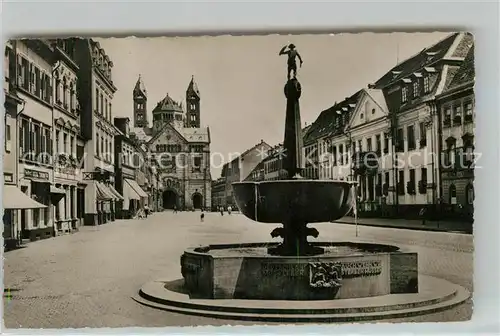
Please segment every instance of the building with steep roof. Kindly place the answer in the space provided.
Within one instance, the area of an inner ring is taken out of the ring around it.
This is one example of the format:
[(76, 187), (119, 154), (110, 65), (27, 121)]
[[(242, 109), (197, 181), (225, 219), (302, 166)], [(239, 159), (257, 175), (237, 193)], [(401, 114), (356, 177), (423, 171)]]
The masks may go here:
[(196, 209), (209, 207), (211, 203), (210, 145), (211, 143), (209, 127), (201, 127), (201, 112), (200, 108), (201, 98), (200, 91), (193, 77), (188, 85), (186, 92), (186, 110), (181, 102), (176, 101), (167, 93), (164, 98), (157, 102), (152, 111), (152, 122), (150, 126), (147, 110), (148, 97), (146, 87), (140, 75), (133, 89), (133, 128), (131, 134), (139, 143), (145, 145), (159, 171), (162, 184), (159, 197), (159, 206), (165, 209)]
[[(417, 217), (421, 209), (437, 203), (439, 196), (439, 166), (433, 153), (438, 153), (438, 128), (436, 97), (449, 85), (461, 66), (473, 43), (473, 36), (468, 33), (454, 33), (395, 66), (374, 83), (322, 112), (304, 136), (306, 177), (328, 179), (352, 179), (358, 181), (358, 202), (361, 212), (374, 214), (382, 211), (388, 215), (411, 217)], [(422, 189), (416, 186), (426, 185)]]
[(439, 123), (439, 152), (441, 185), (442, 205), (441, 214), (448, 218), (458, 218), (467, 219), (472, 222), (474, 210), (474, 184), (475, 110), (474, 87), (475, 82), (474, 45), (469, 51), (463, 63), (440, 95), (436, 97)]

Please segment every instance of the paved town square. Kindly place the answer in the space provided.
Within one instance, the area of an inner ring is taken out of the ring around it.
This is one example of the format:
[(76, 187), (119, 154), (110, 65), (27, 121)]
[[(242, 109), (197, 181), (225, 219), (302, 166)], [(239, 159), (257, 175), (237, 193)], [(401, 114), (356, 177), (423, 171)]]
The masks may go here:
[[(146, 219), (122, 220), (96, 227), (83, 227), (76, 233), (31, 243), (24, 248), (6, 252), (4, 264), (4, 283), (9, 292), (4, 295), (4, 319), (6, 328), (48, 328), (192, 326), (197, 325), (250, 325), (256, 322), (233, 321), (176, 314), (143, 306), (131, 299), (145, 282), (166, 277), (181, 277), (179, 257), (187, 247), (205, 244), (232, 242), (270, 242), (269, 232), (273, 225), (252, 222), (239, 213), (233, 214), (206, 213), (204, 222), (200, 222), (200, 212), (162, 212), (153, 214)], [(319, 240), (329, 241), (356, 240), (396, 244), (403, 247), (408, 245), (419, 254), (419, 273), (438, 277), (463, 286), (472, 292), (473, 248), (473, 235), (358, 226), (359, 236), (355, 236), (356, 230), (354, 225), (344, 224), (332, 225), (326, 223), (315, 225), (321, 232)], [(468, 319), (472, 313), (472, 303), (471, 301), (441, 313), (410, 318), (400, 321), (451, 321)]]

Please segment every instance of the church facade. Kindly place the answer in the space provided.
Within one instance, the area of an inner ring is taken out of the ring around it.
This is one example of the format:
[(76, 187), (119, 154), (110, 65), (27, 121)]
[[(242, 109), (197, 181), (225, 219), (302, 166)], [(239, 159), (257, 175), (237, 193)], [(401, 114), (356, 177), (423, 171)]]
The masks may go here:
[(190, 210), (210, 207), (211, 202), (210, 145), (211, 144), (209, 127), (201, 127), (200, 92), (193, 77), (190, 82), (186, 91), (186, 111), (184, 111), (183, 104), (172, 99), (168, 94), (160, 101), (156, 105), (152, 111), (152, 127), (149, 123), (147, 109), (147, 91), (140, 75), (133, 90), (133, 119), (134, 123), (133, 134), (137, 141), (146, 145), (151, 159), (160, 173), (160, 184), (159, 207), (166, 209)]

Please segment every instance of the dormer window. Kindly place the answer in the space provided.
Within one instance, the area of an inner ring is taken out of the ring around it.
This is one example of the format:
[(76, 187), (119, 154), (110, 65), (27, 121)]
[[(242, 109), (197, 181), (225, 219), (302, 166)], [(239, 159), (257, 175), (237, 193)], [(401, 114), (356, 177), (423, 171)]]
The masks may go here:
[(402, 93), (401, 91), (402, 97), (401, 96), (403, 104), (404, 103), (407, 102), (408, 96), (408, 89), (405, 85), (402, 89)]
[(415, 98), (419, 96), (420, 92), (420, 87), (419, 83), (420, 84), (418, 79), (416, 79), (413, 83), (413, 97)]
[(430, 92), (430, 80), (429, 76), (425, 76), (424, 78), (423, 76), (423, 85), (424, 93), (426, 93)]

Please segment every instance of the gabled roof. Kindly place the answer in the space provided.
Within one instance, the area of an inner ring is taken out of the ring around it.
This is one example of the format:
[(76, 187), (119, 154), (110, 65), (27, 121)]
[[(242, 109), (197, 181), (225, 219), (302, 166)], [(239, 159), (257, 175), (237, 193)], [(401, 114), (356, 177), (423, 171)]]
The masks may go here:
[(154, 142), (158, 137), (164, 133), (167, 128), (171, 129), (174, 132), (178, 134), (180, 138), (183, 138), (187, 143), (187, 141), (183, 134), (181, 134), (171, 122), (169, 122), (162, 125), (162, 127), (149, 139), (148, 143), (150, 144)]
[(445, 56), (453, 45), (456, 39), (460, 37), (460, 33), (454, 33), (428, 48), (423, 49), (422, 51), (400, 63), (390, 70), (378, 80), (374, 83), (376, 88), (383, 88), (407, 76), (444, 58)]
[(145, 97), (147, 97), (147, 91), (143, 82), (142, 79), (142, 78), (140, 74), (133, 90), (134, 96), (141, 94)]
[(246, 150), (239, 156), (239, 158), (243, 157), (253, 150), (260, 146), (263, 146), (268, 148), (269, 150), (271, 147), (271, 146), (265, 142), (265, 141), (261, 139), (261, 141), (257, 144)]
[(135, 134), (135, 135), (139, 141), (143, 142), (147, 142), (151, 139), (151, 135), (149, 131), (151, 129), (147, 128), (143, 128), (135, 127), (130, 130), (131, 133)]
[(210, 143), (210, 134), (209, 129), (208, 127), (205, 127), (201, 128), (184, 128), (181, 130), (184, 137), (188, 142), (197, 142)]
[(176, 112), (183, 113), (182, 106), (181, 108), (180, 104), (175, 101), (170, 97), (168, 93), (167, 94), (162, 100), (158, 102), (155, 108), (153, 109), (153, 113), (158, 112)]
[(363, 90), (360, 90), (353, 95), (325, 110), (321, 112), (317, 119), (310, 126), (306, 134), (304, 134), (304, 145), (313, 142), (317, 139), (335, 134), (342, 134), (345, 127), (350, 120), (351, 114), (359, 99)]
[(461, 66), (457, 71), (450, 82), (445, 88), (444, 91), (449, 91), (455, 88), (467, 83), (474, 82), (475, 78), (475, 66), (474, 62), (475, 58), (474, 53), (474, 45), (470, 49)]
[(194, 79), (194, 76), (192, 76), (192, 78), (188, 86), (187, 91), (186, 90), (187, 95), (192, 94), (193, 94), (199, 98), (200, 98), (200, 92), (196, 83)]

